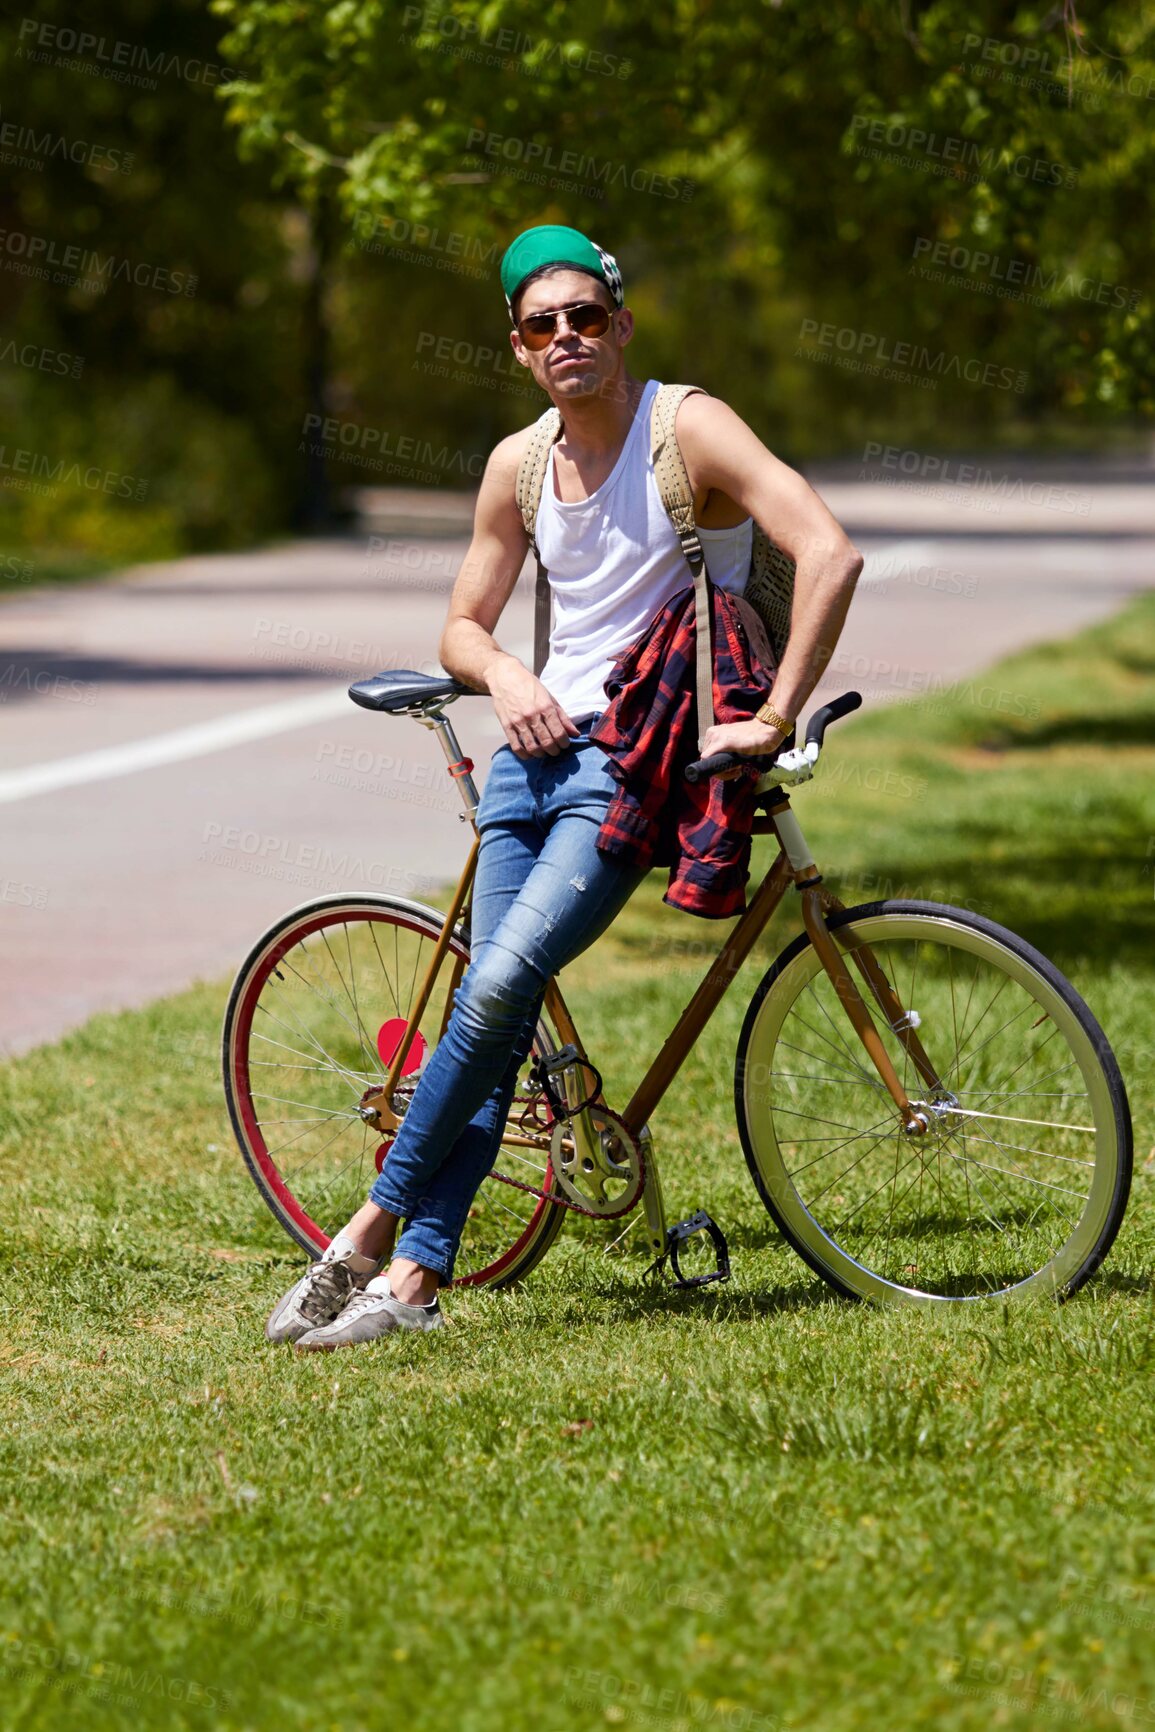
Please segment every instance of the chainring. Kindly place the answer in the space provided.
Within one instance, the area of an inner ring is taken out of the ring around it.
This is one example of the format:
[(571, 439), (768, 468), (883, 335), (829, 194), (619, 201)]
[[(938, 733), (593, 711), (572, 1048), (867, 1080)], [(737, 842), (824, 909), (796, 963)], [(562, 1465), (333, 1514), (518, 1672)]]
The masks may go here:
[(550, 1140), (550, 1163), (556, 1186), (564, 1200), (588, 1215), (604, 1219), (615, 1219), (632, 1211), (641, 1199), (645, 1184), (644, 1160), (638, 1143), (619, 1116), (603, 1106), (591, 1105), (587, 1111), (597, 1127), (602, 1154), (610, 1169), (607, 1174), (589, 1155), (582, 1155), (577, 1147), (570, 1122), (563, 1120), (555, 1123)]

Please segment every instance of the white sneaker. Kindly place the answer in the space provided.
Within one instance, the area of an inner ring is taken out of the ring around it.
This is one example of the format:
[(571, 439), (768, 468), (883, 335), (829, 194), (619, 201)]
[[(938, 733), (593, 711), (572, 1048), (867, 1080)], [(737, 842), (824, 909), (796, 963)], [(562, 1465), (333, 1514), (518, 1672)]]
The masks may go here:
[[(267, 1319), (265, 1334), (271, 1342), (295, 1340), (319, 1326), (332, 1323), (353, 1295), (360, 1292), (381, 1269), (384, 1259), (371, 1261), (360, 1256), (349, 1237), (339, 1232), (321, 1256), (277, 1303)], [(355, 1262), (365, 1265), (359, 1270), (354, 1267)]]
[(296, 1351), (330, 1351), (340, 1347), (368, 1342), (395, 1331), (426, 1331), (443, 1327), (445, 1320), (436, 1297), (426, 1305), (412, 1305), (393, 1297), (387, 1275), (379, 1275), (369, 1281), (363, 1291), (353, 1294), (332, 1322), (312, 1329), (296, 1340)]

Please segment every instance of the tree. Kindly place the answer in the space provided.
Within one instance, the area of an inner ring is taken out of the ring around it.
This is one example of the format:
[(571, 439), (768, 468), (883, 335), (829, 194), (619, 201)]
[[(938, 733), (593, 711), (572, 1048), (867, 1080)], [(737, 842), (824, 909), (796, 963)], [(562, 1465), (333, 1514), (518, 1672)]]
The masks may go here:
[[(612, 3), (583, 10), (511, 0), (462, 0), (449, 11), (379, 0), (316, 8), (286, 0), (214, 0), (229, 27), (225, 49), (261, 74), (230, 89), (227, 103), (248, 158), (267, 157), (279, 182), (309, 192), (330, 186), (351, 232), (392, 235), (418, 226), (500, 248), (532, 221), (571, 220), (616, 250), (633, 296), (660, 322), (643, 340), (668, 377), (692, 370), (755, 419), (772, 419), (801, 453), (873, 420), (934, 432), (948, 404), (952, 427), (964, 436), (1023, 438), (1069, 413), (1072, 430), (1152, 413), (1151, 351), (1141, 299), (1150, 262), (1152, 5), (1102, 5), (1091, 30), (1078, 23), (1071, 0), (1045, 14), (1037, 8), (879, 0), (819, 12), (793, 4), (677, 3), (656, 15)], [(924, 377), (900, 367), (895, 379), (824, 364), (846, 352), (804, 352), (798, 338), (833, 325), (861, 362), (905, 343), (925, 354)], [(443, 386), (456, 425), (488, 422), (472, 389), (454, 394)]]

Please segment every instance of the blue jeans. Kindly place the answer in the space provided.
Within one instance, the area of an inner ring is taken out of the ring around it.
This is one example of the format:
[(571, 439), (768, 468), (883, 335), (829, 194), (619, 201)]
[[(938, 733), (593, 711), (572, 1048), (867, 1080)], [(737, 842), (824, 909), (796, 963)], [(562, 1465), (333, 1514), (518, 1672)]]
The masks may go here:
[(519, 759), (507, 744), (495, 752), (477, 815), (480, 844), (473, 900), (471, 954), (445, 1033), (431, 1055), (379, 1176), (368, 1195), (373, 1203), (405, 1220), (394, 1252), (450, 1280), (467, 1213), (496, 1156), (521, 1066), (531, 1049), (546, 982), (606, 929), (646, 873), (598, 852), (595, 839), (615, 789), (604, 752), (587, 738), (596, 716), (558, 757)]

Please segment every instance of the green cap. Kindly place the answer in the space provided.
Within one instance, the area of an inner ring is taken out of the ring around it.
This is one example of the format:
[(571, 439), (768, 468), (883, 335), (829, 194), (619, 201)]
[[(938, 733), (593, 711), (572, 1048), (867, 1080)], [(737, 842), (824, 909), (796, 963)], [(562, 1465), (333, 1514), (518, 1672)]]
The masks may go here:
[(614, 257), (576, 229), (562, 225), (540, 225), (525, 231), (513, 241), (503, 256), (500, 268), (501, 280), (512, 322), (512, 301), (519, 287), (531, 273), (546, 264), (566, 264), (596, 277), (605, 283), (619, 308), (625, 303), (621, 273)]

